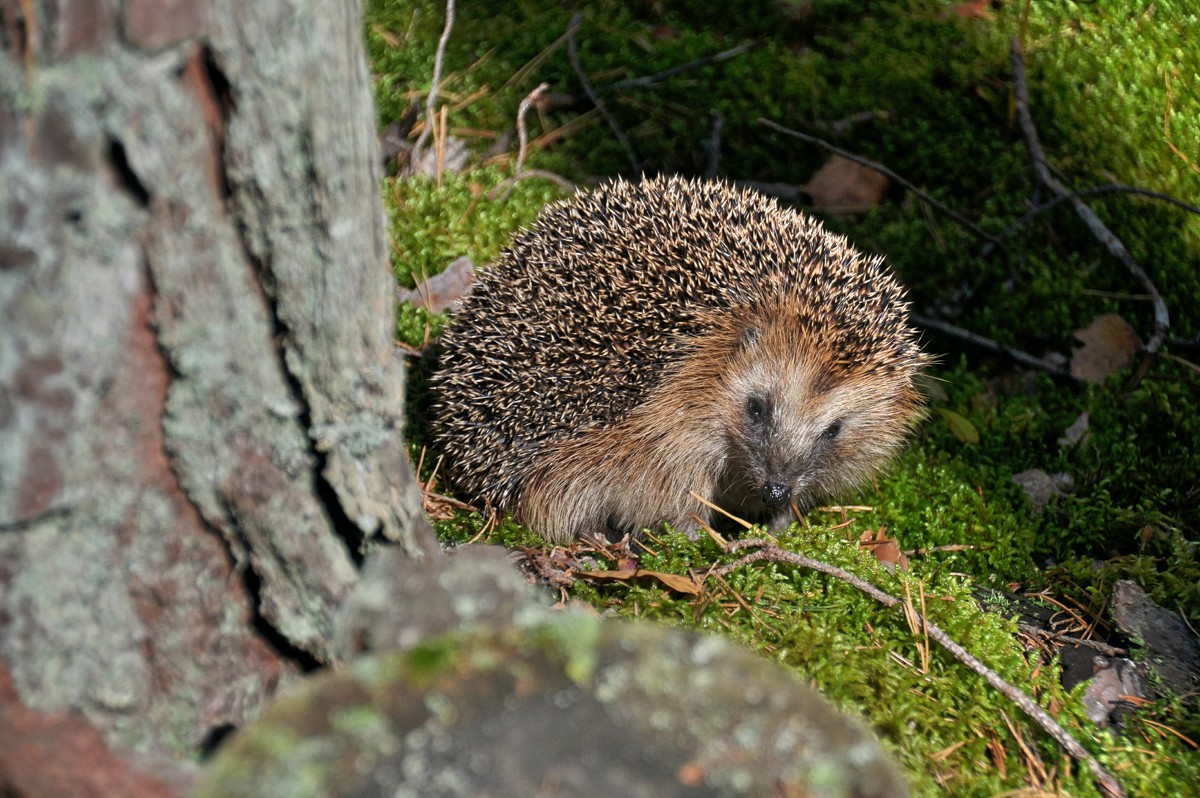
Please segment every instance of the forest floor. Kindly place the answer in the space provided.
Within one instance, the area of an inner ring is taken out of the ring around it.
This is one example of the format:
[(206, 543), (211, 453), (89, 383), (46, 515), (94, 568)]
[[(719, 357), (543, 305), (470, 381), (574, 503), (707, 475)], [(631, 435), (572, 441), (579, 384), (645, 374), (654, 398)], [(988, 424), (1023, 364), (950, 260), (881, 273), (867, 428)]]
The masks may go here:
[[(422, 119), (446, 18), (442, 3), (370, 0), (366, 26), (389, 174), (384, 187), (398, 284), (411, 290), (464, 256), (485, 265), (544, 205), (607, 176), (675, 173), (755, 183), (804, 208), (866, 251), (884, 254), (910, 292), (916, 320), (938, 362), (926, 384), (930, 409), (912, 444), (877, 483), (809, 515), (779, 540), (781, 547), (836, 565), (906, 600), (992, 669), (1033, 696), (1136, 795), (1191, 795), (1200, 781), (1200, 705), (1194, 688), (1174, 688), (1152, 673), (1153, 694), (1107, 729), (1088, 719), (1084, 684), (1063, 670), (1082, 653), (1088, 676), (1096, 649), (1149, 660), (1162, 653), (1112, 617), (1114, 587), (1129, 579), (1195, 631), (1200, 615), (1200, 210), (1200, 168), (1200, 15), (1190, 2), (1055, 4), (882, 0), (864, 11), (858, 2), (593, 3), (577, 18), (558, 1), (480, 2), (459, 10), (442, 59), (435, 124), (425, 134)], [(526, 531), (437, 499), (434, 483), (428, 505), (446, 542), (481, 539), (523, 549), (532, 568), (553, 578), (562, 598), (583, 599), (602, 611), (724, 633), (794, 670), (841, 707), (862, 714), (906, 768), (914, 795), (1099, 794), (1091, 776), (999, 693), (891, 610), (839, 580), (783, 562), (759, 562), (712, 577), (710, 568), (738, 558), (714, 539), (655, 533), (633, 551), (601, 546), (554, 551)], [(398, 310), (397, 339), (411, 351), (409, 437), (422, 480), (430, 481), (436, 462), (424, 424), (430, 351), (447, 316), (405, 302)], [(894, 173), (884, 182), (831, 149), (872, 160)], [(1111, 234), (1108, 244), (1075, 205), (1085, 203)], [(530, 94), (523, 147), (515, 123)], [(607, 577), (580, 576), (573, 568), (585, 560)], [(424, 134), (425, 158), (411, 163), (412, 145)], [(1045, 161), (1030, 154), (1034, 129)]]

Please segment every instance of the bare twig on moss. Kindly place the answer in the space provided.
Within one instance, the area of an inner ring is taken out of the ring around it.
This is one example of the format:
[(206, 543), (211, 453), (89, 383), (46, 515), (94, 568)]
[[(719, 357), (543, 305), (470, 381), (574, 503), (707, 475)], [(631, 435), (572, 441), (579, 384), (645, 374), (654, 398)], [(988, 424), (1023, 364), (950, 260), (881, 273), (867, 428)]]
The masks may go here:
[(721, 140), (724, 122), (724, 116), (718, 111), (713, 111), (709, 113), (713, 123), (707, 146), (709, 158), (705, 175), (709, 179), (715, 179), (719, 171)]
[(967, 342), (973, 345), (991, 352), (1005, 355), (1019, 363), (1041, 370), (1057, 378), (1067, 379), (1071, 377), (1068, 371), (1055, 363), (1029, 354), (968, 330), (949, 323), (918, 314), (910, 314), (910, 320), (917, 325)]
[(1170, 330), (1169, 312), (1159, 292), (1142, 267), (1138, 264), (1118, 237), (1112, 233), (1089, 206), (1071, 192), (1051, 173), (1048, 162), (1039, 140), (1029, 107), (1028, 81), (1020, 42), (1014, 37), (1010, 42), (1010, 53), (1013, 71), (1013, 82), (1017, 117), (1039, 182), (1058, 196), (1066, 198), (1093, 234), (1131, 273), (1151, 296), (1154, 309), (1154, 332), (1144, 348), (1145, 353), (1152, 355), (1160, 349)]
[(572, 191), (576, 188), (574, 184), (558, 175), (546, 171), (533, 169), (527, 171), (524, 167), (528, 145), (528, 135), (525, 117), (532, 106), (540, 100), (549, 87), (548, 83), (542, 83), (527, 95), (519, 105), (516, 121), (519, 143), (514, 175), (502, 181), (489, 192), (489, 199), (507, 198), (516, 182), (526, 178), (541, 178), (549, 180)]
[(1126, 649), (1114, 647), (1098, 641), (1063, 634), (1040, 628), (1029, 624), (1018, 624), (1018, 629), (1028, 635), (1058, 642), (1068, 645), (1083, 647), (1091, 649), (1109, 657), (1123, 656), (1128, 653)]
[(523, 171), (528, 142), (528, 136), (525, 118), (528, 111), (548, 88), (549, 84), (542, 82), (523, 99), (518, 108), (517, 121), (519, 144), (515, 173), (519, 176)]
[(862, 123), (879, 120), (888, 120), (890, 116), (889, 112), (882, 110), (870, 110), (855, 113), (833, 121), (816, 120), (815, 126), (828, 130), (833, 136), (838, 137), (842, 136), (852, 127)]
[(912, 192), (923, 201), (941, 213), (954, 220), (978, 237), (996, 246), (1003, 246), (997, 237), (985, 231), (969, 219), (934, 198), (929, 194), (884, 165), (845, 150), (823, 139), (785, 127), (766, 118), (760, 116), (757, 121), (761, 124), (785, 135), (816, 145), (828, 151), (873, 170), (880, 172)]
[(601, 114), (627, 153), (635, 173), (641, 172), (641, 163), (628, 137), (607, 108), (591, 83), (585, 72), (579, 59), (577, 43), (575, 33), (582, 21), (582, 13), (576, 12), (572, 17), (568, 26), (568, 34), (567, 39), (569, 60), (588, 98)]
[(725, 61), (750, 51), (761, 45), (759, 41), (751, 41), (721, 52), (701, 57), (694, 60), (665, 70), (655, 74), (622, 80), (601, 87), (596, 91), (601, 94), (605, 94), (633, 88), (640, 88), (657, 84), (682, 73), (705, 66)]
[(515, 183), (527, 179), (544, 179), (552, 182), (569, 191), (577, 191), (577, 186), (569, 180), (552, 172), (538, 169), (525, 169), (521, 173), (509, 177), (500, 182), (490, 191), (488, 196), (489, 200), (506, 199), (513, 189)]
[[(1081, 198), (1112, 193), (1125, 193), (1166, 202), (1193, 214), (1200, 215), (1200, 207), (1190, 204), (1164, 193), (1118, 183), (1107, 183), (1080, 190), (1064, 195), (1058, 195), (1047, 202), (1033, 208), (1019, 219), (997, 234), (997, 239), (1004, 241), (1020, 229), (1056, 207), (1075, 198)], [(990, 242), (982, 249), (980, 255), (986, 257), (994, 247)]]
[[(1030, 697), (1006, 681), (976, 658), (921, 614), (913, 609), (912, 614), (925, 630), (928, 636), (1011, 700), (1036, 722), (1073, 757), (1088, 767), (1103, 793), (1114, 798), (1122, 798), (1126, 795), (1119, 782), (1077, 741), (1047, 712)], [(821, 572), (847, 583), (888, 607), (894, 607), (901, 603), (900, 599), (885, 592), (870, 583), (834, 566), (781, 548), (768, 539), (745, 539), (729, 542), (728, 547), (730, 551), (758, 548), (737, 561), (713, 571), (721, 577), (736, 569), (760, 561), (785, 563)]]
[(426, 104), (423, 129), (413, 149), (414, 154), (419, 152), (432, 132), (434, 123), (434, 110), (443, 70), (446, 47), (453, 28), (455, 13), (455, 0), (446, 0), (446, 19), (444, 28), (436, 50), (434, 68), (431, 87), (426, 99)]

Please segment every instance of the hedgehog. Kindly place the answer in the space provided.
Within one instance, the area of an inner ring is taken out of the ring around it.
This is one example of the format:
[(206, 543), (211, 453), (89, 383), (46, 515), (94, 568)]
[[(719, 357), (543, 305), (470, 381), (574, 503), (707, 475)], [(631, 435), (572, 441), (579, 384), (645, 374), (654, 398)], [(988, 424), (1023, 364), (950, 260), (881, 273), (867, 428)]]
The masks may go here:
[(929, 362), (908, 319), (905, 292), (881, 257), (866, 257), (812, 218), (753, 191), (722, 182), (663, 177), (633, 182), (618, 180), (546, 208), (482, 276), (441, 338), (432, 427), (454, 485), (465, 495), (515, 519), (554, 544), (585, 536), (614, 540), (666, 524), (693, 537), (720, 517), (696, 495), (736, 517), (781, 528), (818, 499), (857, 486), (889, 461), (923, 411), (914, 379)]

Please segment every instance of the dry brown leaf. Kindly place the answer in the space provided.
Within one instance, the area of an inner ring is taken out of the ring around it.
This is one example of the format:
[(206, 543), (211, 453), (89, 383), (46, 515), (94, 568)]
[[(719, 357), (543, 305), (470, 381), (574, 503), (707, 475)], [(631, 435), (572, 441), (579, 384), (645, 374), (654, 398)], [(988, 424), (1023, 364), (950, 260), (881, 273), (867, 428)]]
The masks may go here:
[(420, 283), (413, 289), (397, 288), (397, 301), (409, 302), (432, 313), (439, 313), (458, 302), (470, 293), (474, 281), (475, 267), (470, 258), (464, 256), (455, 260), (442, 272)]
[(960, 2), (951, 7), (951, 11), (958, 16), (965, 19), (974, 19), (991, 20), (995, 18), (990, 8), (990, 0), (969, 0), (966, 2)]
[(1088, 327), (1074, 332), (1074, 337), (1084, 344), (1073, 352), (1070, 365), (1070, 376), (1080, 380), (1100, 384), (1109, 376), (1130, 366), (1143, 344), (1136, 332), (1123, 318), (1115, 314), (1102, 314), (1097, 316)]
[(809, 182), (800, 186), (801, 190), (811, 197), (814, 207), (833, 213), (850, 213), (864, 211), (879, 205), (887, 188), (888, 178), (881, 173), (835, 154), (813, 174)]
[(604, 580), (629, 580), (642, 577), (647, 577), (655, 579), (674, 591), (691, 595), (699, 594), (699, 589), (691, 578), (674, 574), (640, 569), (634, 570), (602, 571), (577, 571), (576, 575), (581, 577)]
[(902, 571), (906, 572), (908, 568), (908, 559), (899, 547), (898, 542), (893, 538), (888, 538), (885, 529), (881, 528), (874, 532), (867, 530), (859, 536), (860, 547), (868, 549), (876, 559), (891, 572), (898, 565)]

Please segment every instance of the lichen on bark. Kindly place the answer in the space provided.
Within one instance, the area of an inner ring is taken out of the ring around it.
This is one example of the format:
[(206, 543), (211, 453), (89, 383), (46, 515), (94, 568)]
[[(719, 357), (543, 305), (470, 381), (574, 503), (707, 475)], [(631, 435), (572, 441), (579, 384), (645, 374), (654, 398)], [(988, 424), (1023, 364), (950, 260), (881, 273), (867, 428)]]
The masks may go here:
[(411, 558), (435, 552), (405, 459), (401, 433), (403, 378), (388, 332), (391, 296), (379, 202), (374, 133), (358, 4), (311, 0), (247, 4), (226, 0), (108, 4), (64, 0), (48, 4), (4, 4), (0, 14), (0, 123), (0, 396), (0, 653), (23, 703), (45, 710), (79, 709), (117, 745), (196, 752), (213, 729), (244, 724), (287, 672), (332, 659), (333, 614), (358, 577), (359, 550), (374, 537), (394, 542)]

